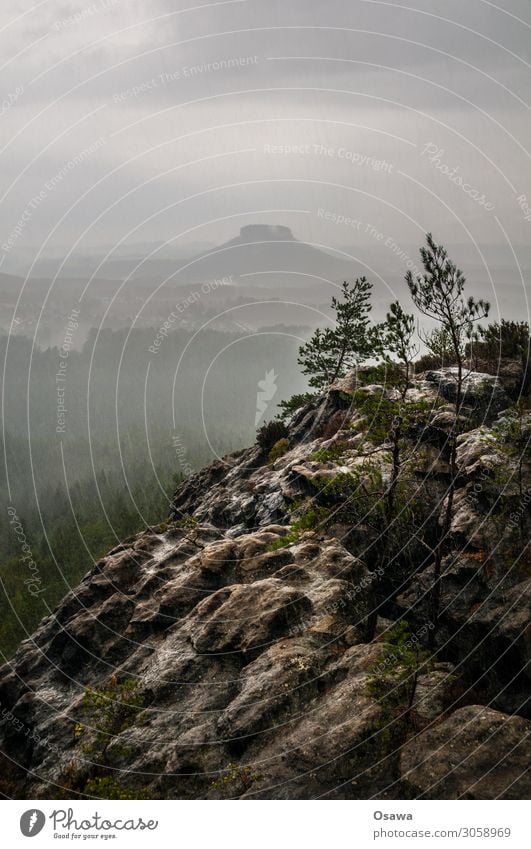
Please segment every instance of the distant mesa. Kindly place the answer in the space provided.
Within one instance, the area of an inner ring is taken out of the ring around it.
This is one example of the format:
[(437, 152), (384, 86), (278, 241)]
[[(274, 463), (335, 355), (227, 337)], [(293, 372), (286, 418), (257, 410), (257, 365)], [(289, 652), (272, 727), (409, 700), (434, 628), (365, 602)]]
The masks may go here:
[(289, 226), (264, 223), (242, 225), (237, 236), (202, 255), (188, 265), (179, 278), (214, 279), (231, 274), (235, 279), (244, 278), (241, 285), (249, 285), (254, 275), (256, 284), (267, 286), (269, 290), (276, 286), (284, 292), (289, 287), (322, 287), (323, 282), (343, 280), (353, 276), (353, 262), (335, 256), (296, 238)]
[(290, 228), (282, 225), (256, 224), (252, 224), (241, 227), (239, 236), (231, 240), (228, 244), (237, 244), (276, 241), (297, 241), (294, 237)]

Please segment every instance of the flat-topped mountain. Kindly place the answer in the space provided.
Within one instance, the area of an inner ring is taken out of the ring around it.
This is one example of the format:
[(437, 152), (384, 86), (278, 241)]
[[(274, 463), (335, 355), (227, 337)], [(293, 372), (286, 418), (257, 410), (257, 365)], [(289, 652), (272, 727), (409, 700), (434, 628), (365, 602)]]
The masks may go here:
[(297, 239), (289, 227), (263, 223), (243, 226), (238, 236), (205, 253), (194, 258), (176, 277), (177, 281), (189, 279), (208, 279), (230, 275), (242, 285), (259, 287), (310, 288), (320, 285), (323, 293), (328, 297), (326, 281), (337, 282), (364, 272), (358, 262), (332, 254)]
[(255, 242), (292, 241), (296, 241), (290, 228), (286, 226), (265, 224), (253, 224), (240, 227), (240, 234), (225, 244), (227, 246)]

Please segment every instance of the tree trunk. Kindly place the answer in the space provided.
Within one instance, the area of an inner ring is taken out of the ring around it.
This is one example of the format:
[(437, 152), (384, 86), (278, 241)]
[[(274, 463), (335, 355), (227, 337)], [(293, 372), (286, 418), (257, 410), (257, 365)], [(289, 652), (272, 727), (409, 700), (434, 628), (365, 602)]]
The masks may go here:
[(454, 423), (450, 437), (450, 455), (449, 459), (450, 479), (444, 516), (438, 542), (435, 550), (434, 571), (434, 578), (431, 595), (431, 614), (434, 627), (430, 632), (430, 642), (433, 648), (437, 632), (437, 625), (440, 607), (440, 585), (443, 557), (451, 527), (458, 470), (457, 465), (457, 433), (463, 393), (462, 389), (463, 383), (463, 362), (456, 341), (455, 349), (458, 370), (456, 396), (456, 409)]

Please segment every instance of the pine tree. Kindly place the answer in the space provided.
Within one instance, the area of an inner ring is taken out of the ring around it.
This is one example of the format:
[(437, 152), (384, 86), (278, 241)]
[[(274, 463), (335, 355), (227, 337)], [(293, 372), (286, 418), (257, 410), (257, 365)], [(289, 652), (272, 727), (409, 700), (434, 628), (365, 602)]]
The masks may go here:
[(440, 366), (451, 365), (454, 355), (454, 349), (451, 335), (445, 326), (433, 328), (430, 332), (421, 333), (421, 338), (429, 352), (440, 360)]
[(395, 301), (390, 306), (385, 321), (381, 327), (381, 338), (382, 346), (387, 353), (395, 356), (404, 369), (404, 379), (402, 383), (402, 399), (404, 399), (408, 388), (414, 360), (419, 351), (418, 345), (414, 342), (415, 328), (415, 321), (413, 315), (405, 313), (399, 302)]
[[(490, 306), (488, 302), (470, 297), (465, 300), (464, 291), (466, 280), (460, 269), (449, 259), (445, 248), (436, 243), (429, 232), (426, 237), (427, 247), (420, 248), (421, 258), (425, 271), (423, 275), (413, 275), (410, 270), (405, 277), (415, 306), (425, 315), (437, 321), (450, 341), (454, 361), (457, 365), (454, 425), (448, 439), (450, 479), (440, 523), (440, 534), (434, 550), (434, 581), (431, 593), (432, 621), (435, 626), (439, 617), (441, 568), (453, 517), (453, 506), (458, 474), (457, 457), (457, 439), (463, 395), (464, 370), (466, 353), (466, 343), (472, 336), (475, 324), (488, 315)], [(437, 634), (434, 628), (432, 639)]]
[(425, 271), (424, 275), (415, 275), (409, 270), (405, 277), (413, 300), (417, 308), (425, 315), (437, 321), (448, 336), (454, 360), (457, 365), (456, 415), (458, 415), (462, 400), (463, 374), (466, 352), (466, 343), (472, 334), (474, 325), (488, 315), (491, 306), (488, 302), (470, 297), (465, 300), (464, 291), (466, 280), (460, 269), (449, 259), (445, 248), (435, 242), (430, 232), (426, 237), (427, 246), (420, 249), (422, 261)]
[(335, 313), (335, 324), (333, 328), (317, 329), (309, 341), (299, 349), (298, 363), (302, 366), (302, 372), (310, 376), (309, 384), (314, 388), (321, 390), (370, 357), (375, 351), (375, 336), (370, 324), (369, 314), (371, 309), (370, 299), (373, 285), (363, 276), (351, 284), (344, 282), (341, 291), (341, 298), (332, 298), (331, 307)]

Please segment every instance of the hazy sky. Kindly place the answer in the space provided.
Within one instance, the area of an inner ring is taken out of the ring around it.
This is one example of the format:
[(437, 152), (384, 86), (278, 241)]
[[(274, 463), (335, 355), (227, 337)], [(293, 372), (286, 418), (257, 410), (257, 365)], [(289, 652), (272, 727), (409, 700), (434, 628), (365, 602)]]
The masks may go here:
[(298, 237), (323, 245), (376, 245), (390, 238), (401, 244), (418, 244), (428, 228), (448, 244), (499, 245), (501, 261), (510, 262), (512, 249), (521, 260), (531, 232), (530, 99), (531, 8), (526, 0), (409, 0), (403, 3), (373, 0), (234, 0), (206, 3), (195, 0), (103, 0), (67, 2), (4, 0), (0, 13), (2, 60), (0, 187), (1, 191), (0, 254), (12, 260), (30, 249), (47, 253), (96, 245), (157, 240), (222, 242), (248, 223), (288, 224)]

